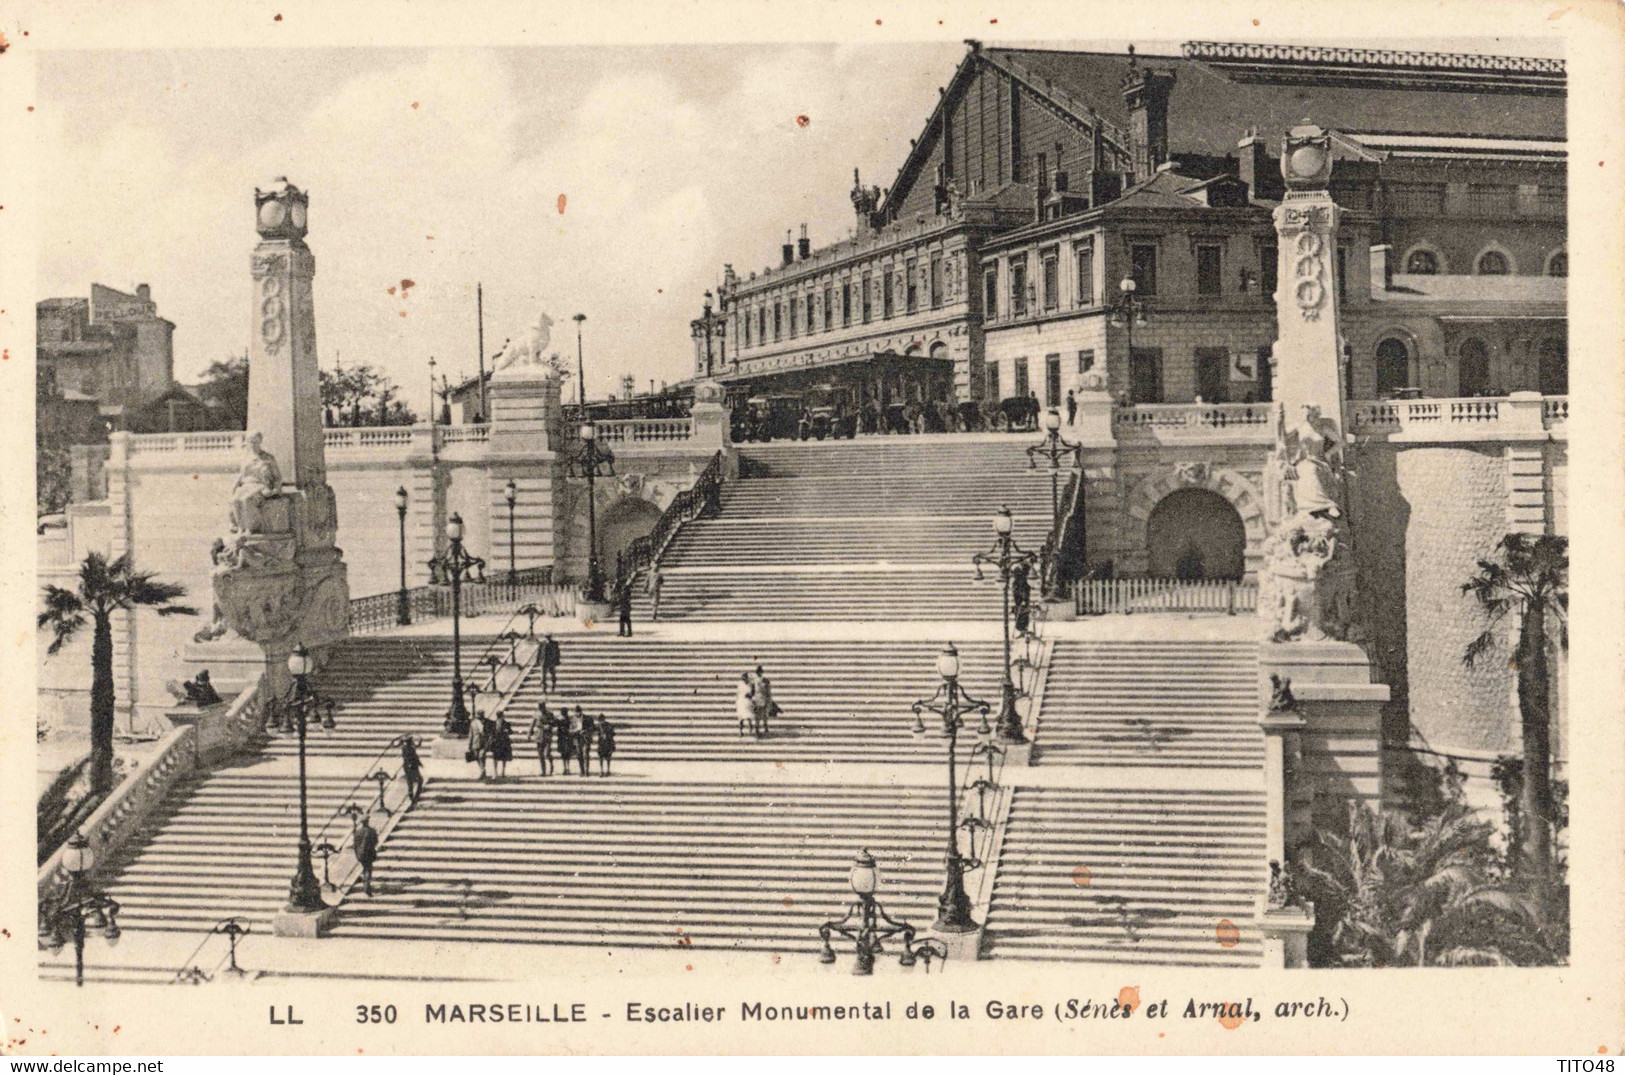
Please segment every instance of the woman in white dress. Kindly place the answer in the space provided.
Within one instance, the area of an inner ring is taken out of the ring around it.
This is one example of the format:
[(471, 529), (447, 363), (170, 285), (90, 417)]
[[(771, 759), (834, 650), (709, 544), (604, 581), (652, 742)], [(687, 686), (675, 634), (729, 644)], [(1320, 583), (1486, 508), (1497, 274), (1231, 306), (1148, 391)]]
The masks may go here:
[(740, 736), (744, 736), (748, 728), (754, 731), (755, 710), (754, 705), (754, 690), (749, 672), (741, 673), (740, 681), (736, 687), (736, 695), (735, 704)]

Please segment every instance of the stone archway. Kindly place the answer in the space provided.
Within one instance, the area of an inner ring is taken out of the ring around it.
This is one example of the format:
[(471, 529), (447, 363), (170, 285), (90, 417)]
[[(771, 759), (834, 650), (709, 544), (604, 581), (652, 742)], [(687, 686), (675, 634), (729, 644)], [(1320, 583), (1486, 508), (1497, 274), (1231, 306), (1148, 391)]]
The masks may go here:
[(1174, 491), (1157, 503), (1147, 521), (1148, 574), (1154, 577), (1195, 580), (1212, 579), (1241, 579), (1245, 573), (1246, 527), (1234, 506), (1220, 494), (1201, 488), (1186, 488)]
[[(1145, 567), (1150, 570), (1150, 538), (1152, 517), (1160, 505), (1172, 495), (1183, 490), (1202, 490), (1226, 502), (1234, 518), (1226, 517), (1227, 549), (1234, 545), (1235, 524), (1239, 522), (1242, 553), (1242, 573), (1256, 573), (1266, 528), (1263, 511), (1263, 499), (1255, 483), (1239, 471), (1205, 462), (1188, 462), (1163, 466), (1136, 484), (1128, 496), (1127, 513), (1147, 537)], [(1230, 570), (1234, 565), (1227, 553), (1212, 562)], [(1222, 577), (1209, 567), (1204, 556), (1204, 570), (1208, 577)], [(1178, 565), (1179, 553), (1175, 553), (1169, 573)], [(1177, 516), (1167, 516), (1167, 522), (1175, 521)]]
[(602, 566), (607, 575), (614, 570), (620, 553), (624, 552), (636, 539), (650, 533), (661, 516), (661, 509), (650, 501), (639, 496), (623, 496), (614, 501), (598, 515), (599, 546)]

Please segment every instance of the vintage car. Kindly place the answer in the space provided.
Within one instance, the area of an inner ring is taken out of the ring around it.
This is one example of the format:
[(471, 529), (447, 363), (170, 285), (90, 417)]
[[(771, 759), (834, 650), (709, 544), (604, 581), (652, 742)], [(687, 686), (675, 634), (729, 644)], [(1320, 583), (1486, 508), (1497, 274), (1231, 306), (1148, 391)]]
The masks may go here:
[(850, 390), (825, 384), (810, 388), (803, 397), (804, 407), (799, 424), (800, 439), (855, 438), (857, 430), (856, 410), (850, 406)]

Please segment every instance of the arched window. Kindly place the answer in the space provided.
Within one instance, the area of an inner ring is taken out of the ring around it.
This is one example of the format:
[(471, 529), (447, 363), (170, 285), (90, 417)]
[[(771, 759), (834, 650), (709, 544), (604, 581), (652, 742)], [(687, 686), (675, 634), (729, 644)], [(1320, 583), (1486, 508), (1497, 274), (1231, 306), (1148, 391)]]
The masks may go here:
[(1547, 338), (1541, 342), (1538, 358), (1538, 387), (1541, 395), (1566, 395), (1568, 391), (1568, 378), (1566, 338)]
[(1499, 251), (1491, 250), (1480, 254), (1476, 264), (1476, 274), (1481, 275), (1505, 275), (1509, 273), (1509, 265), (1507, 257)]
[(1546, 267), (1546, 275), (1553, 277), (1568, 277), (1568, 260), (1566, 251), (1556, 251), (1548, 259)]
[(1379, 399), (1387, 398), (1409, 386), (1409, 349), (1403, 341), (1397, 338), (1390, 337), (1381, 341), (1376, 348), (1376, 394)]
[(1424, 249), (1412, 250), (1407, 257), (1404, 270), (1405, 274), (1422, 275), (1434, 275), (1439, 273), (1439, 258), (1434, 252)]
[(1489, 357), (1487, 345), (1479, 339), (1471, 338), (1462, 343), (1459, 353), (1458, 380), (1458, 395), (1462, 397), (1475, 397), (1489, 394)]

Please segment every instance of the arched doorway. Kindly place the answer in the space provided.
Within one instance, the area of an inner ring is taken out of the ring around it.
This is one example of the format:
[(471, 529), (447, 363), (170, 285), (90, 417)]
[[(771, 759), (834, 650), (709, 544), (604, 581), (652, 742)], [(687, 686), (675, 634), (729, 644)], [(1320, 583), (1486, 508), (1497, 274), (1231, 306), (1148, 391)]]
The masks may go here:
[(1187, 579), (1241, 579), (1245, 571), (1246, 531), (1241, 515), (1225, 497), (1206, 489), (1186, 488), (1171, 493), (1159, 502), (1150, 514), (1147, 523), (1148, 572), (1151, 576)]
[(649, 501), (633, 496), (623, 496), (600, 513), (597, 523), (601, 564), (607, 576), (615, 570), (618, 558), (636, 539), (650, 533), (661, 516), (661, 510)]

